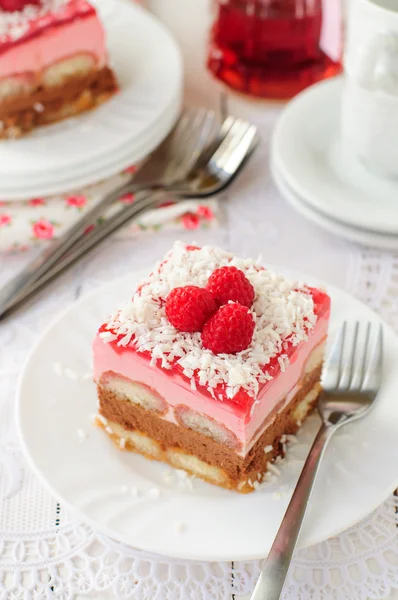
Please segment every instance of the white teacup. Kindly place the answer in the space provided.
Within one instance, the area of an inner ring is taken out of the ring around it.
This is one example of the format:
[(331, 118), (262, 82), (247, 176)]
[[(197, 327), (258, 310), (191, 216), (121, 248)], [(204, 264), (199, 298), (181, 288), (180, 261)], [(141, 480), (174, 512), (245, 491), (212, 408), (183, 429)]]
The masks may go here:
[(342, 139), (346, 150), (356, 155), (367, 168), (383, 176), (398, 177), (398, 0), (351, 0), (351, 6), (349, 10), (347, 40), (345, 56), (345, 82), (342, 101)]

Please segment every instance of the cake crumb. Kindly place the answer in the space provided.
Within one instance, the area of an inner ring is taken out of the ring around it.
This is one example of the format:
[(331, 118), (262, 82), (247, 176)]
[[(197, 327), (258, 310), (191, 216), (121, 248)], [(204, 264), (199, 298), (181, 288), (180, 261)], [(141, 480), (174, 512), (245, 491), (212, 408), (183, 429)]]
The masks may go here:
[(162, 478), (165, 483), (169, 483), (173, 481), (174, 477), (174, 473), (169, 469), (166, 469), (168, 470), (163, 471), (161, 477), (162, 475)]
[(89, 372), (87, 373), (83, 375), (82, 374), (81, 380), (83, 381), (92, 380), (93, 378), (93, 373), (91, 372)]
[(185, 523), (181, 522), (177, 522), (174, 524), (175, 530), (179, 533), (181, 533), (185, 531), (186, 527)]
[(54, 371), (56, 375), (61, 376), (63, 373), (63, 367), (61, 363), (59, 362), (54, 362), (53, 365), (53, 371)]
[(124, 449), (126, 444), (126, 439), (122, 437), (121, 439), (120, 437), (119, 445), (120, 449)]
[(96, 417), (103, 425), (107, 426), (108, 422), (106, 418), (100, 414), (96, 415)]
[(85, 440), (87, 438), (87, 434), (84, 429), (78, 429), (77, 432), (78, 437), (81, 442)]
[(266, 454), (272, 451), (273, 450), (273, 446), (272, 445), (268, 445), (264, 447), (264, 453), (266, 453)]
[(302, 426), (302, 422), (301, 420), (297, 420), (296, 423), (296, 424), (300, 429)]
[(40, 102), (36, 102), (33, 106), (34, 110), (39, 113), (42, 113), (44, 110), (44, 105)]
[(294, 445), (298, 444), (298, 440), (297, 440), (296, 436), (292, 435), (293, 434), (289, 434), (285, 436), (288, 444), (290, 445)]
[(281, 475), (280, 474), (280, 470), (272, 463), (268, 463), (268, 470), (273, 474), (277, 476)]
[(69, 378), (73, 380), (77, 380), (77, 374), (71, 369), (67, 367), (67, 368), (64, 369), (64, 374)]

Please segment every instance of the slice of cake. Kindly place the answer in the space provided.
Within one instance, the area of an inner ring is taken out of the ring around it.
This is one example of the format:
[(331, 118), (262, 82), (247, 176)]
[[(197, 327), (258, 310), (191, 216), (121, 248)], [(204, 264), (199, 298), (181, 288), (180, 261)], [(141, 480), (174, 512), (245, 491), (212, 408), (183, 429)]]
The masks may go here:
[(320, 378), (330, 311), (330, 298), (322, 291), (292, 282), (262, 267), (252, 260), (241, 259), (217, 248), (188, 246), (177, 242), (165, 258), (139, 287), (129, 305), (115, 313), (100, 329), (94, 342), (94, 370), (99, 399), (98, 422), (120, 448), (135, 451), (185, 470), (214, 484), (244, 492), (252, 491), (262, 479), (270, 463), (283, 453), (283, 436), (295, 433), (316, 403), (320, 390)]
[(33, 4), (22, 0), (0, 0), (0, 138), (15, 138), (39, 125), (52, 123), (92, 108), (108, 99), (117, 89), (116, 79), (108, 63), (104, 31), (94, 8), (85, 0), (35, 0)]

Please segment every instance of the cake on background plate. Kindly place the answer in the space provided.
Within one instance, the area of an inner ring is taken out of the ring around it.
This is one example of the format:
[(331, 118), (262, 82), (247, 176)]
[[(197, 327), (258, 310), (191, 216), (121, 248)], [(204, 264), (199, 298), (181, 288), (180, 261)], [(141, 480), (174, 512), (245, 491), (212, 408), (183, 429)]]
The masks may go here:
[(138, 288), (130, 303), (101, 326), (94, 341), (94, 376), (98, 387), (99, 409), (97, 420), (120, 449), (132, 450), (189, 472), (211, 483), (242, 492), (252, 491), (262, 479), (271, 462), (284, 451), (283, 436), (295, 433), (315, 405), (320, 391), (320, 378), (330, 311), (330, 300), (326, 292), (289, 281), (249, 259), (240, 259), (218, 248), (189, 246), (178, 242)]
[(116, 79), (109, 65), (104, 31), (95, 9), (85, 0), (0, 0), (0, 138), (16, 138), (40, 125), (53, 123), (97, 106), (109, 98), (117, 89)]

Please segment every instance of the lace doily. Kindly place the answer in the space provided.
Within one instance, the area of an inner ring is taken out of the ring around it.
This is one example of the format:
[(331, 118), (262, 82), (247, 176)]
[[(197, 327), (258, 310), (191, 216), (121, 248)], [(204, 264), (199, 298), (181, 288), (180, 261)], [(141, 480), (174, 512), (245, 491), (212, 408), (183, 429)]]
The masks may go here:
[[(251, 591), (259, 571), (260, 563), (194, 563), (150, 555), (126, 546), (96, 532), (76, 519), (44, 490), (26, 464), (18, 445), (13, 418), (14, 398), (17, 378), (29, 349), (42, 329), (61, 306), (66, 306), (82, 293), (105, 277), (114, 276), (126, 270), (116, 258), (131, 248), (131, 242), (118, 241), (101, 250), (97, 257), (79, 265), (61, 281), (60, 285), (15, 318), (0, 327), (0, 541), (0, 600), (52, 598), (68, 599), (84, 597), (98, 598), (99, 593), (109, 592), (105, 597), (136, 600), (176, 600), (188, 598), (194, 600), (237, 600)], [(391, 497), (364, 521), (337, 537), (297, 553), (284, 594), (284, 600), (362, 600), (387, 598), (393, 589), (398, 588), (398, 498)], [(393, 325), (398, 328), (398, 319), (396, 299), (398, 294), (398, 257), (365, 250), (361, 252), (351, 248), (351, 263), (348, 275), (348, 289), (381, 313)], [(0, 271), (2, 278), (15, 269), (15, 263), (3, 261)], [(88, 269), (91, 275), (89, 287), (85, 282)]]

